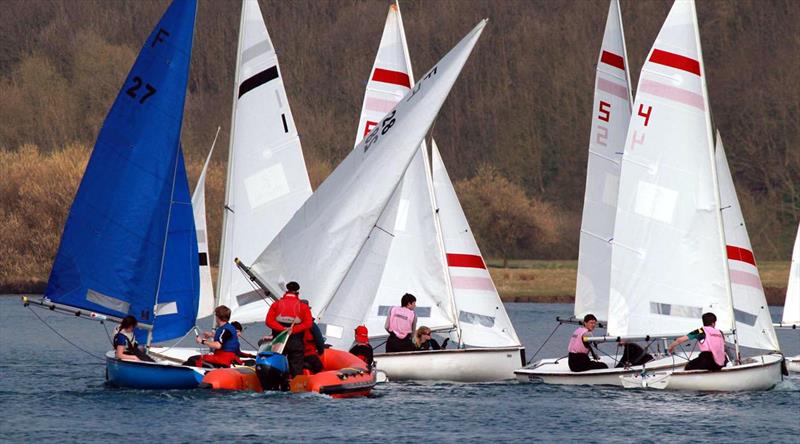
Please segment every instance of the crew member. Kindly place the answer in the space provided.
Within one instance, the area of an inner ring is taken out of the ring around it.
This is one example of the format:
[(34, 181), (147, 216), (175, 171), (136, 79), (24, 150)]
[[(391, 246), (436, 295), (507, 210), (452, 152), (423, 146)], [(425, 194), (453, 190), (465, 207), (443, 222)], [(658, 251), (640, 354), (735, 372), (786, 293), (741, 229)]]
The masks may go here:
[(389, 334), (386, 344), (386, 353), (410, 351), (414, 351), (415, 347), (412, 338), (412, 334), (416, 329), (416, 316), (414, 310), (416, 306), (416, 297), (408, 293), (402, 295), (400, 307), (390, 307), (384, 327)]
[[(583, 325), (575, 330), (571, 337), (568, 347), (568, 364), (571, 371), (576, 372), (580, 372), (597, 369), (604, 369), (609, 367), (604, 363), (600, 362), (595, 352), (591, 348), (591, 343), (587, 341), (597, 324), (597, 318), (592, 314), (586, 314), (583, 319)], [(589, 359), (589, 353), (591, 353), (594, 360)]]
[(127, 315), (122, 320), (113, 339), (113, 344), (115, 351), (115, 356), (117, 359), (131, 361), (144, 361), (153, 362), (153, 359), (140, 349), (136, 341), (134, 331), (138, 323), (137, 319), (132, 315)]
[(302, 374), (304, 358), (304, 333), (312, 327), (312, 316), (308, 306), (299, 301), (299, 284), (293, 281), (286, 284), (286, 293), (277, 301), (272, 304), (268, 311), (265, 322), (268, 328), (272, 329), (273, 336), (277, 336), (281, 332), (290, 328), (292, 332), (282, 352), (287, 356), (291, 376)]
[(415, 332), (413, 341), (415, 346), (415, 350), (440, 350), (440, 346), (436, 340), (432, 338), (432, 332), (430, 328), (426, 326), (421, 326)]
[(241, 362), (238, 356), (240, 349), (237, 330), (229, 321), (231, 315), (231, 311), (226, 305), (220, 305), (215, 310), (215, 323), (217, 327), (214, 333), (210, 332), (205, 332), (201, 335), (196, 337), (196, 342), (208, 346), (214, 353), (194, 356), (185, 362), (184, 365), (193, 365), (199, 367), (230, 367), (232, 363), (237, 363)]
[(701, 351), (698, 357), (688, 362), (684, 370), (702, 370), (719, 371), (724, 367), (727, 361), (724, 348), (725, 344), (724, 337), (721, 331), (715, 328), (717, 318), (713, 313), (709, 312), (702, 315), (703, 327), (691, 332), (687, 335), (682, 336), (673, 341), (668, 348), (669, 353), (673, 352), (674, 348), (680, 344), (689, 340), (697, 340)]
[[(309, 370), (313, 374), (320, 372), (323, 368), (323, 364), (321, 358), (325, 349), (325, 339), (319, 327), (312, 315), (312, 325), (310, 329), (306, 330), (304, 337), (304, 368)], [(309, 301), (301, 298), (301, 302), (307, 306), (309, 305)]]
[(355, 343), (348, 352), (359, 358), (367, 364), (368, 368), (372, 367), (374, 362), (373, 357), (373, 349), (369, 342), (367, 326), (360, 325), (355, 328)]

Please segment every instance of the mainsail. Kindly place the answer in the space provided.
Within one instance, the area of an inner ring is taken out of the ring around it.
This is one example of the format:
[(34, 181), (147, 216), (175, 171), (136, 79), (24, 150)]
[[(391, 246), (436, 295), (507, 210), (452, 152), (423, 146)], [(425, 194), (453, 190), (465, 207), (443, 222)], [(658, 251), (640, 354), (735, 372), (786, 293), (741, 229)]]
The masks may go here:
[[(198, 254), (200, 286), (197, 319), (208, 317), (213, 313), (215, 303), (210, 263), (207, 229), (205, 197), (205, 180), (208, 166), (211, 160), (214, 145), (212, 145), (197, 182), (191, 201), (194, 214), (194, 220), (198, 244)], [(216, 143), (216, 135), (214, 141)]]
[(244, 263), (251, 264), (311, 194), (311, 188), (296, 127), (293, 120), (278, 63), (277, 56), (256, 0), (243, 0), (233, 103), (232, 127), (229, 153), (218, 290), (219, 303), (232, 309), (232, 318), (242, 323), (263, 321), (269, 304), (235, 266), (234, 259), (239, 257)]
[[(50, 276), (45, 296), (55, 302), (116, 317), (132, 314), (143, 324), (154, 325), (156, 312), (172, 323), (168, 331), (153, 334), (158, 341), (181, 335), (194, 325), (197, 300), (197, 247), (180, 144), (181, 127), (188, 75), (196, 8), (195, 0), (174, 0), (146, 41), (127, 77), (102, 127), (70, 211)], [(173, 241), (168, 232), (182, 234)]]
[(798, 230), (793, 249), (792, 257), (783, 313), (782, 320), (782, 324), (787, 325), (795, 325), (800, 326), (800, 226), (798, 226)]
[(720, 135), (716, 132), (716, 159), (722, 212), (731, 285), (733, 296), (736, 325), (740, 344), (749, 347), (772, 351), (780, 349), (775, 332), (772, 325), (772, 321), (744, 219), (738, 199)]
[(622, 21), (618, 0), (611, 0), (603, 40), (597, 64), (585, 192), (584, 205), (581, 227), (574, 315), (579, 318), (591, 313), (603, 320), (607, 320), (613, 232), (619, 186), (620, 165), (631, 112), (632, 104), (629, 73)]
[(725, 331), (733, 330), (731, 301), (724, 234), (722, 228), (709, 108), (696, 16), (693, 1), (676, 0), (642, 69), (623, 155), (612, 254), (608, 331), (611, 336), (678, 334), (697, 328), (702, 312), (714, 312), (718, 318), (717, 327)]
[(414, 86), (405, 99), (400, 102), (339, 165), (297, 212), (254, 263), (252, 270), (271, 292), (279, 294), (283, 285), (291, 280), (300, 282), (302, 295), (309, 300), (315, 313), (324, 312), (352, 267), (360, 251), (367, 246), (370, 234), (389, 204), (406, 170), (479, 37), (486, 23), (485, 19), (479, 24)]

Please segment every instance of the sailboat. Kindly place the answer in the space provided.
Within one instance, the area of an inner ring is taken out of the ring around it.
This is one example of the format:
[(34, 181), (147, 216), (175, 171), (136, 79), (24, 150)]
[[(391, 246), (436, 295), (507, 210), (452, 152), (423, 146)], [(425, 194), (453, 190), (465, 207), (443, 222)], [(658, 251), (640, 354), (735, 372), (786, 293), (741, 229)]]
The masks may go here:
[(370, 307), (362, 302), (372, 300), (380, 284), (383, 269), (401, 205), (399, 199), (394, 199), (401, 182), (421, 143), (486, 24), (484, 19), (413, 86), (405, 97), (378, 122), (365, 138), (359, 143), (294, 215), (248, 270), (263, 289), (273, 295), (282, 293), (285, 283), (292, 280), (300, 283), (304, 297), (308, 298), (314, 314), (326, 321), (326, 331), (330, 340), (332, 331), (339, 327), (341, 337), (346, 333), (343, 326), (332, 323), (333, 308), (338, 307), (342, 319), (347, 316), (360, 321)]
[[(196, 11), (196, 0), (174, 0), (145, 42), (102, 126), (68, 217), (43, 299), (27, 303), (94, 319), (118, 322), (127, 315), (136, 316), (140, 327), (135, 332), (138, 342), (149, 344), (181, 337), (194, 327), (198, 304), (198, 247), (180, 138)], [(142, 388), (180, 388), (197, 386), (203, 374), (197, 369), (164, 363), (119, 361), (112, 350), (106, 354), (107, 379), (111, 384)]]
[[(423, 140), (411, 161), (379, 224), (392, 235), (384, 251), (368, 250), (372, 267), (354, 268), (345, 281), (361, 281), (360, 273), (380, 274), (375, 293), (357, 292), (357, 300), (348, 287), (343, 285), (320, 316), (330, 342), (341, 348), (349, 347), (353, 340), (353, 328), (361, 323), (366, 324), (374, 341), (386, 339), (384, 325), (389, 308), (398, 304), (401, 296), (407, 292), (417, 296), (417, 326), (426, 326), (453, 339), (460, 347), (450, 350), (408, 352), (376, 355), (377, 367), (394, 380), (422, 379), (435, 380), (478, 381), (508, 379), (521, 359), (522, 348), (484, 266), (479, 277), (457, 278), (456, 282), (481, 281), (481, 286), (461, 286), (456, 294), (446, 264), (445, 243), (442, 236), (441, 216), (452, 217), (457, 209), (463, 223), (458, 229), (466, 228), (471, 243), (469, 253), (477, 253), (477, 262), (484, 264), (439, 158), (439, 172), (444, 174), (446, 207), (436, 207), (437, 192), (429, 163), (426, 144)], [(367, 85), (357, 132), (356, 143), (415, 85), (399, 5), (391, 4), (379, 48)], [(469, 299), (478, 300), (488, 291), (494, 299), (486, 306), (469, 307), (460, 316), (456, 296), (463, 296), (466, 287)], [(464, 329), (467, 324), (489, 327), (485, 335), (474, 335), (475, 328), (466, 327), (470, 341), (464, 341)], [(359, 313), (352, 313), (353, 305), (369, 308)], [(481, 348), (464, 348), (477, 345)]]
[[(712, 311), (717, 317), (716, 328), (729, 333), (735, 349), (731, 363), (718, 372), (673, 370), (659, 371), (645, 370), (642, 374), (620, 376), (623, 386), (683, 390), (735, 391), (769, 389), (781, 380), (781, 355), (775, 352), (743, 359), (739, 346), (777, 351), (767, 305), (762, 292), (734, 293), (733, 287), (753, 280), (755, 263), (745, 246), (732, 244), (742, 239), (725, 231), (723, 196), (726, 186), (719, 176), (717, 154), (724, 151), (714, 141), (694, 0), (676, 0), (642, 69), (622, 162), (612, 255), (610, 306), (617, 308), (609, 312), (608, 335), (618, 340), (640, 337), (676, 337), (699, 327), (701, 314)], [(733, 268), (732, 261), (742, 262), (753, 268)], [(599, 342), (609, 338), (592, 338)], [(735, 200), (735, 192), (727, 196)]]
[[(775, 324), (775, 327), (785, 329), (790, 328), (796, 331), (800, 326), (800, 226), (798, 226), (798, 232), (795, 239), (791, 261), (789, 278), (786, 293), (781, 323)], [(800, 372), (800, 355), (786, 358), (786, 365), (788, 370), (794, 372)]]
[[(558, 322), (577, 323), (587, 314), (594, 314), (603, 324), (608, 320), (609, 312), (620, 308), (609, 306), (612, 246), (619, 188), (620, 167), (632, 108), (631, 86), (621, 13), (618, 0), (611, 0), (603, 38), (597, 64), (593, 108), (593, 118), (590, 135), (585, 196), (580, 236), (577, 283), (573, 319)], [(545, 358), (515, 371), (518, 381), (541, 381), (549, 384), (610, 385), (620, 385), (619, 375), (641, 372), (642, 366), (618, 366), (620, 357), (602, 356), (601, 360), (610, 368), (580, 372), (571, 372), (566, 358)], [(661, 359), (647, 363), (647, 367), (670, 368), (675, 365), (672, 359)]]

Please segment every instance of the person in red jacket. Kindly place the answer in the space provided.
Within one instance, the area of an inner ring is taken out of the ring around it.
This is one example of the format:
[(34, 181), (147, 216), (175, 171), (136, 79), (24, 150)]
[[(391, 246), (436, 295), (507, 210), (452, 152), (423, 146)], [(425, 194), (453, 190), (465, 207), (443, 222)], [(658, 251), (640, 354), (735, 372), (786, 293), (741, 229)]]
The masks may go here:
[[(312, 314), (312, 327), (304, 333), (304, 368), (309, 370), (310, 374), (315, 374), (323, 370), (324, 366), (321, 359), (325, 349), (325, 339)], [(301, 299), (301, 303), (309, 306), (309, 300)]]
[(287, 357), (291, 376), (302, 374), (304, 359), (304, 343), (303, 338), (312, 325), (312, 316), (308, 305), (301, 303), (299, 297), (299, 284), (293, 281), (286, 284), (286, 292), (280, 300), (273, 302), (268, 311), (265, 322), (267, 327), (271, 329), (274, 336), (291, 327), (292, 333), (285, 347), (283, 352)]

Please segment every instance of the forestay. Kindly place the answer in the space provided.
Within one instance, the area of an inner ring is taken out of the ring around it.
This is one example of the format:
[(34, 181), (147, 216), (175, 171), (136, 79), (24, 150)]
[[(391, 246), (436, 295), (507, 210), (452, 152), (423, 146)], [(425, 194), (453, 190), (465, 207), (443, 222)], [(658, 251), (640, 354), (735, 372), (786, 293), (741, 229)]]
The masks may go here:
[(198, 319), (205, 318), (213, 313), (215, 303), (210, 263), (207, 230), (205, 195), (205, 180), (208, 166), (210, 162), (213, 151), (213, 144), (199, 176), (191, 201), (194, 218), (198, 247), (199, 283), (199, 298), (197, 316)]
[(520, 342), (508, 316), (475, 240), (443, 162), (436, 143), (432, 140), (432, 172), (435, 195), (444, 247), (446, 254), (449, 276), (452, 287), (455, 307), (457, 307), (462, 342), (467, 345), (480, 347), (519, 346)]
[(232, 309), (232, 318), (244, 323), (263, 321), (269, 305), (250, 282), (235, 268), (234, 259), (238, 257), (246, 264), (252, 263), (312, 193), (297, 130), (291, 113), (275, 51), (256, 0), (244, 0), (242, 9), (237, 60), (236, 86), (234, 90), (231, 138), (229, 152), (218, 292), (219, 303)]
[(297, 212), (254, 263), (252, 270), (274, 293), (279, 294), (287, 281), (294, 280), (300, 282), (302, 295), (311, 301), (312, 308), (316, 313), (323, 312), (352, 267), (358, 254), (368, 242), (369, 236), (394, 194), (400, 181), (482, 31), (485, 25), (484, 19), (470, 33), (417, 83), (407, 97), (398, 104), (342, 162)]
[(732, 293), (734, 302), (734, 313), (739, 343), (744, 346), (766, 350), (779, 350), (779, 345), (772, 325), (772, 321), (744, 219), (738, 199), (720, 135), (716, 133), (716, 159), (722, 212)]
[(623, 155), (612, 254), (612, 265), (608, 332), (612, 335), (678, 334), (697, 328), (703, 312), (715, 312), (718, 328), (726, 332), (732, 329), (730, 295), (715, 169), (708, 103), (697, 24), (693, 2), (676, 0), (642, 69)]
[(602, 320), (607, 320), (611, 261), (611, 241), (613, 237), (619, 181), (620, 164), (631, 113), (631, 100), (630, 82), (622, 21), (618, 0), (611, 0), (603, 40), (597, 65), (587, 168), (587, 175), (581, 227), (574, 315), (579, 318), (591, 312)]
[[(70, 211), (50, 276), (45, 296), (55, 302), (120, 318), (132, 313), (143, 324), (153, 324), (155, 310), (175, 322), (169, 330), (157, 334), (156, 339), (166, 339), (184, 334), (194, 324), (197, 300), (197, 247), (180, 144), (181, 127), (187, 83), (196, 6), (195, 0), (174, 0), (146, 41), (127, 77), (101, 129)], [(174, 243), (167, 245), (167, 230), (185, 233)], [(161, 306), (156, 308), (157, 295)]]
[(796, 325), (800, 326), (800, 226), (798, 226), (798, 232), (795, 240), (790, 268), (789, 280), (788, 282), (782, 320), (783, 325)]

